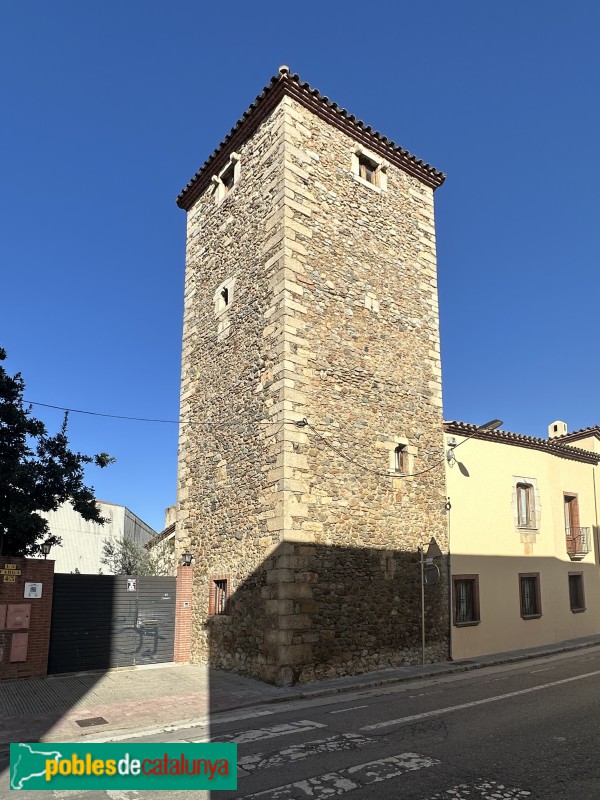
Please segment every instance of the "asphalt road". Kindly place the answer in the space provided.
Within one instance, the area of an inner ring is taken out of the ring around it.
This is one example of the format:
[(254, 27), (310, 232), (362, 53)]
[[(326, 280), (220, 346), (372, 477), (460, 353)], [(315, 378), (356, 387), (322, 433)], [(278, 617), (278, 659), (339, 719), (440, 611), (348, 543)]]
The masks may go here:
[[(597, 733), (600, 722), (600, 647), (563, 655), (315, 700), (267, 705), (214, 716), (210, 731), (202, 728), (165, 732), (134, 741), (226, 741), (238, 743), (239, 764), (238, 789), (234, 792), (212, 792), (212, 797), (221, 800), (304, 800), (318, 800), (347, 794), (349, 800), (509, 800), (520, 798), (547, 800), (600, 800), (600, 759), (597, 754)], [(27, 800), (144, 800), (160, 795), (173, 800), (209, 798), (206, 792), (23, 792), (12, 795)], [(8, 797), (6, 773), (0, 781), (0, 798)]]

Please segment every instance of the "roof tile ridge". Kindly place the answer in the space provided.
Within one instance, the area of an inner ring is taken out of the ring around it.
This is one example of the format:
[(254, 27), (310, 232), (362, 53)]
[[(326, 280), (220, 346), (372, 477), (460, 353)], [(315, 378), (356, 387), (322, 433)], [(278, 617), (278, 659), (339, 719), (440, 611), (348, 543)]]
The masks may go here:
[(552, 438), (557, 439), (567, 439), (570, 437), (587, 433), (596, 433), (600, 435), (600, 425), (592, 425), (569, 432), (571, 433), (562, 434), (559, 436)]
[(184, 208), (183, 203), (186, 195), (191, 191), (203, 172), (209, 165), (222, 151), (245, 122), (277, 84), (282, 84), (285, 90), (286, 85), (296, 84), (300, 92), (304, 91), (314, 97), (337, 115), (347, 120), (356, 128), (377, 140), (387, 147), (398, 152), (400, 157), (412, 163), (431, 176), (438, 186), (445, 182), (446, 175), (428, 163), (417, 157), (362, 121), (339, 105), (320, 93), (318, 89), (312, 88), (308, 82), (302, 81), (297, 73), (290, 73), (288, 67), (282, 66), (244, 112), (234, 125), (179, 193), (176, 199), (177, 204)]
[(383, 143), (400, 152), (402, 156), (406, 157), (419, 166), (445, 179), (445, 175), (430, 164), (419, 158), (364, 122), (331, 100), (326, 96), (322, 95), (319, 90), (313, 87), (307, 81), (302, 81), (297, 73), (295, 73), (289, 77), (298, 83), (299, 87), (306, 90), (337, 113), (343, 116), (356, 126), (378, 139)]
[(501, 430), (487, 430), (477, 431), (478, 426), (472, 423), (467, 423), (455, 420), (451, 421), (450, 420), (443, 423), (443, 427), (451, 427), (464, 428), (471, 432), (478, 432), (481, 438), (491, 438), (510, 439), (539, 444), (551, 450), (572, 452), (580, 455), (597, 456), (600, 460), (600, 455), (593, 453), (592, 451), (574, 446), (566, 442), (559, 442), (556, 440), (530, 436), (525, 434)]

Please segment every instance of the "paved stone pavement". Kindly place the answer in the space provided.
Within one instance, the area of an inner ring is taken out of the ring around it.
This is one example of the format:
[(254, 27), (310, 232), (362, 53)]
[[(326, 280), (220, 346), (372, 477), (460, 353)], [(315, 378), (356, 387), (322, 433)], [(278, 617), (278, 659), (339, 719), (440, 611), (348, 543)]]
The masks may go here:
[[(472, 660), (387, 669), (361, 675), (338, 678), (286, 688), (277, 687), (231, 673), (210, 669), (203, 665), (167, 664), (159, 666), (117, 669), (106, 672), (76, 674), (0, 683), (0, 748), (11, 742), (51, 741), (75, 741), (100, 737), (125, 737), (146, 731), (159, 731), (169, 727), (203, 724), (214, 713), (258, 704), (321, 696), (404, 681), (421, 677), (430, 677), (600, 645), (600, 635), (542, 647), (480, 657)], [(106, 722), (88, 727), (77, 723), (101, 718)]]

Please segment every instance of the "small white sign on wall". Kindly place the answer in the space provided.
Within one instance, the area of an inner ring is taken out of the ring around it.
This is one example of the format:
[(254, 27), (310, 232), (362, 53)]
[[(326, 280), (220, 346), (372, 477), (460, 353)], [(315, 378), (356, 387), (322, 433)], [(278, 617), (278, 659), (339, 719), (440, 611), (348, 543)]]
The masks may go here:
[(43, 583), (38, 583), (26, 582), (24, 586), (24, 597), (29, 598), (38, 599), (42, 597), (42, 593)]
[(135, 579), (127, 579), (127, 591), (130, 592), (136, 592), (137, 590), (137, 580)]

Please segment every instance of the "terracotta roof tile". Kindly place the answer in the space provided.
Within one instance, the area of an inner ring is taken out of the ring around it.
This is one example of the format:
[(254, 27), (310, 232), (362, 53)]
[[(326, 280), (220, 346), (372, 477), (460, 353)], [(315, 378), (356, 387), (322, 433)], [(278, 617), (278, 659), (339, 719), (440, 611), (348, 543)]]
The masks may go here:
[(600, 438), (600, 426), (596, 425), (577, 430), (557, 437), (553, 437), (553, 440), (559, 440), (563, 442), (567, 442), (571, 440), (576, 440), (593, 436)]
[(291, 74), (283, 66), (279, 72), (262, 91), (223, 140), (177, 197), (177, 205), (187, 211), (210, 182), (210, 178), (224, 165), (230, 152), (244, 142), (257, 128), (284, 95), (289, 96), (357, 140), (365, 144), (392, 163), (435, 189), (445, 181), (445, 175), (398, 145), (363, 122), (299, 78), (298, 74)]
[(457, 421), (446, 421), (443, 426), (446, 433), (464, 436), (471, 436), (478, 439), (486, 439), (508, 444), (515, 445), (548, 452), (561, 457), (595, 464), (600, 462), (600, 455), (584, 449), (570, 446), (559, 439), (546, 439), (500, 430), (478, 430), (478, 425)]
[(163, 540), (169, 538), (171, 534), (173, 534), (175, 530), (176, 525), (174, 522), (170, 525), (161, 532), (157, 534), (144, 544), (144, 548), (149, 549), (159, 543)]

